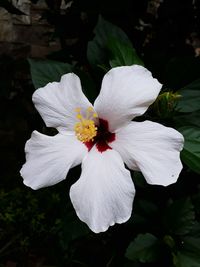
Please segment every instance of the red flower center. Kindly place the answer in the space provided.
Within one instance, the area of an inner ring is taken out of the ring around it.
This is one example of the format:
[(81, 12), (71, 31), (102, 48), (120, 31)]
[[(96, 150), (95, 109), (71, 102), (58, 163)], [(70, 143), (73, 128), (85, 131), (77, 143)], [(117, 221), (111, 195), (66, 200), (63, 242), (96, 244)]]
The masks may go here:
[(109, 126), (108, 121), (103, 119), (99, 119), (99, 124), (98, 126), (97, 135), (95, 136), (93, 141), (84, 142), (84, 143), (88, 149), (89, 152), (93, 146), (96, 145), (96, 147), (98, 150), (98, 151), (102, 153), (108, 149), (112, 149), (108, 144), (114, 141), (115, 139), (115, 133), (113, 133), (109, 132)]

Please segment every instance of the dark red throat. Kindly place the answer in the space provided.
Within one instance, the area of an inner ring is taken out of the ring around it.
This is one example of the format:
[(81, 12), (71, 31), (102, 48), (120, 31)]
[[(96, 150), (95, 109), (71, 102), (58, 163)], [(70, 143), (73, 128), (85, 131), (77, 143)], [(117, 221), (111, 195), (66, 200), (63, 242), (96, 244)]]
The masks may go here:
[(90, 150), (95, 144), (99, 152), (101, 152), (101, 153), (107, 150), (108, 149), (112, 149), (108, 144), (114, 141), (115, 139), (115, 133), (113, 133), (109, 132), (109, 126), (108, 121), (103, 119), (99, 119), (99, 124), (97, 134), (93, 141), (86, 142), (84, 143), (87, 147), (90, 152)]

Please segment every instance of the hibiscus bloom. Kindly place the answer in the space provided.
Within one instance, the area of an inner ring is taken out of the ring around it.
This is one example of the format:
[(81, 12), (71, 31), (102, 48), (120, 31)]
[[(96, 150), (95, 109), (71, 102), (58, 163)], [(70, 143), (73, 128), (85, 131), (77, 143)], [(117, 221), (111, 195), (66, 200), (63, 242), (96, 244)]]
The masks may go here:
[(82, 92), (80, 80), (75, 74), (71, 73), (62, 76), (60, 82), (52, 82), (34, 92), (33, 97), (33, 102), (48, 127), (53, 127), (58, 130), (58, 134), (54, 136), (47, 136), (35, 131), (25, 145), (26, 161), (21, 170), (21, 174), (24, 179), (24, 184), (34, 189), (51, 186), (65, 179), (70, 168), (82, 163), (82, 172), (79, 180), (72, 185), (70, 191), (70, 198), (79, 218), (89, 226), (91, 230), (97, 233), (107, 230), (112, 224), (125, 222), (130, 218), (135, 191), (130, 172), (125, 166), (132, 170), (141, 171), (148, 183), (166, 186), (176, 182), (182, 167), (180, 159), (180, 152), (183, 147), (183, 136), (175, 130), (151, 121), (137, 122), (132, 119), (145, 113), (147, 109), (156, 99), (162, 86), (145, 67), (137, 65), (112, 68), (104, 77), (100, 93), (93, 106)]

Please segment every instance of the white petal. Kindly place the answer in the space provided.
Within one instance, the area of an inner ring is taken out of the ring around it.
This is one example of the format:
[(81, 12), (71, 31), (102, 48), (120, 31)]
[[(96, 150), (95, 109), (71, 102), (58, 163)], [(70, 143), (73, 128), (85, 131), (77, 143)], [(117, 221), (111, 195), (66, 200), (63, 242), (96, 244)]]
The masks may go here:
[(106, 231), (108, 228), (116, 223), (122, 223), (128, 220), (131, 215), (133, 199), (135, 192), (134, 186), (129, 171), (126, 169), (120, 156), (115, 150), (106, 150), (105, 152), (101, 153), (97, 151), (96, 147), (93, 147), (88, 156), (84, 158), (81, 177), (70, 189), (70, 197), (77, 214), (79, 218), (89, 226), (91, 230), (96, 233)]
[(116, 140), (112, 143), (109, 144), (110, 146), (118, 151), (129, 168), (136, 170), (140, 170), (142, 172), (148, 183), (167, 186), (168, 185), (176, 182), (180, 173), (182, 166), (180, 159), (180, 152), (182, 149), (184, 140), (182, 135), (177, 131), (171, 128), (164, 126), (160, 124), (148, 121), (142, 122), (132, 122), (127, 126), (121, 129), (116, 134)]
[(32, 188), (33, 189), (37, 189), (53, 185), (65, 179), (69, 169), (81, 163), (83, 158), (87, 152), (85, 145), (78, 141), (77, 138), (72, 135), (66, 136), (59, 134), (55, 136), (47, 136), (40, 133), (34, 130), (31, 137), (27, 142), (25, 147), (26, 157), (26, 162), (23, 166), (20, 172), (24, 180), (24, 184)]
[(73, 73), (68, 73), (70, 74), (63, 75), (60, 82), (48, 83), (45, 87), (37, 89), (33, 95), (33, 101), (37, 109), (48, 127), (52, 127), (56, 128), (60, 131), (72, 130), (74, 129), (74, 125), (76, 121), (76, 117), (77, 113), (75, 111), (76, 108), (81, 108), (81, 112), (82, 110), (84, 115), (84, 113), (89, 106), (93, 106), (91, 104), (82, 92), (80, 80), (78, 76)]
[(100, 93), (95, 102), (94, 106), (100, 118), (108, 120), (109, 124), (109, 128), (111, 132), (115, 131), (115, 130), (120, 128), (130, 122), (134, 117), (142, 115), (147, 109), (156, 99), (162, 86), (157, 80), (153, 78), (151, 73), (145, 68), (141, 66), (137, 65), (129, 66), (117, 67), (110, 70), (104, 77)]

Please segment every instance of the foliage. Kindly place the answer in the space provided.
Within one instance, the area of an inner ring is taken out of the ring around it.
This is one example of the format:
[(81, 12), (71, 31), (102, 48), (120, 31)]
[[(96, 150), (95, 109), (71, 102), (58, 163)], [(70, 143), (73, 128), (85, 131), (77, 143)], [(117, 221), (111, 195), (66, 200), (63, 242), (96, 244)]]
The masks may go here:
[(133, 47), (131, 42), (126, 35), (121, 29), (105, 20), (100, 16), (99, 17), (98, 22), (94, 30), (95, 36), (93, 40), (88, 43), (87, 56), (88, 60), (91, 65), (95, 67), (99, 66), (110, 68), (107, 66), (109, 57), (110, 56), (109, 64), (111, 68), (112, 67), (135, 64), (144, 65), (140, 59), (137, 55)]
[(31, 74), (33, 83), (35, 88), (37, 89), (46, 85), (47, 83), (52, 82), (56, 82), (60, 81), (60, 78), (63, 74), (74, 71), (73, 70), (73, 66), (69, 64), (65, 63), (58, 62), (49, 60), (43, 61), (35, 61), (31, 59), (29, 59)]
[(200, 98), (200, 79), (199, 79), (179, 90), (179, 94), (181, 95), (181, 98), (179, 102), (178, 103), (177, 108), (176, 106), (177, 111), (186, 113), (189, 112), (194, 112), (200, 110), (200, 104), (199, 106)]
[[(44, 15), (55, 28), (55, 35), (61, 42), (61, 50), (57, 53), (51, 54), (45, 59), (27, 59), (30, 64), (6, 57), (0, 58), (1, 116), (0, 124), (2, 140), (1, 146), (2, 174), (0, 193), (1, 210), (0, 215), (0, 265), (4, 265), (11, 261), (18, 266), (88, 266), (103, 267), (122, 266), (140, 267), (144, 266), (183, 267), (200, 267), (200, 192), (199, 187), (200, 159), (200, 108), (199, 104), (200, 96), (200, 86), (199, 59), (192, 54), (178, 41), (178, 46), (173, 37), (169, 44), (165, 35), (174, 33), (177, 28), (172, 29), (160, 20), (161, 27), (168, 27), (165, 34), (156, 22), (156, 17), (163, 18), (166, 11), (172, 10), (164, 2), (159, 14), (155, 15), (150, 24), (140, 22), (138, 26), (137, 14), (141, 7), (139, 1), (135, 11), (134, 30), (135, 34), (131, 35), (133, 28), (130, 29), (123, 24), (112, 23), (102, 15), (98, 16), (100, 2), (98, 1), (92, 12), (96, 11), (96, 25), (90, 21), (91, 15), (87, 0), (83, 10), (81, 1), (75, 1), (72, 5), (72, 13), (82, 26), (89, 20), (90, 32), (84, 35), (76, 28), (79, 33), (77, 47), (69, 47), (64, 43), (67, 33), (63, 27), (63, 21), (68, 18), (70, 11), (66, 11), (65, 15), (59, 10), (61, 1), (46, 1), (49, 8)], [(52, 133), (51, 129), (46, 128), (33, 106), (31, 100), (31, 96), (35, 89), (45, 85), (49, 82), (58, 81), (63, 74), (73, 71), (79, 75), (85, 93), (92, 102), (99, 93), (102, 78), (105, 72), (114, 67), (134, 64), (146, 65), (163, 84), (162, 90), (156, 101), (140, 120), (148, 119), (159, 122), (177, 129), (184, 135), (185, 141), (184, 148), (181, 155), (184, 167), (177, 183), (166, 188), (158, 186), (147, 185), (141, 173), (132, 173), (137, 192), (133, 209), (133, 215), (127, 223), (113, 226), (105, 233), (97, 235), (90, 232), (87, 226), (77, 218), (69, 200), (69, 188), (80, 175), (80, 168), (76, 167), (70, 172), (67, 180), (51, 188), (33, 191), (24, 186), (18, 172), (24, 161), (24, 144), (34, 128), (43, 133)], [(77, 10), (84, 13), (87, 8), (87, 19), (81, 22), (77, 18)], [(11, 8), (10, 2), (3, 0), (1, 6), (9, 3), (8, 11), (21, 15), (16, 10)], [(171, 51), (174, 44), (179, 52)], [(172, 21), (179, 18), (172, 16)], [(27, 78), (22, 79), (24, 72)], [(36, 5), (38, 0), (32, 0)], [(185, 72), (185, 67), (188, 71), (188, 76)], [(36, 258), (35, 263), (32, 256)], [(114, 16), (111, 21), (115, 21)]]
[(185, 139), (185, 144), (184, 149), (182, 153), (182, 157), (186, 164), (194, 171), (198, 173), (200, 173), (200, 167), (199, 163), (200, 157), (199, 145), (200, 141), (200, 129), (197, 127), (186, 126), (179, 129), (182, 134), (184, 135)]
[(130, 259), (131, 260), (138, 260), (141, 262), (151, 262), (156, 260), (159, 255), (159, 246), (158, 239), (153, 235), (149, 233), (145, 233), (147, 234), (140, 234), (135, 238), (133, 242), (132, 241), (127, 249), (126, 256), (126, 257)]

